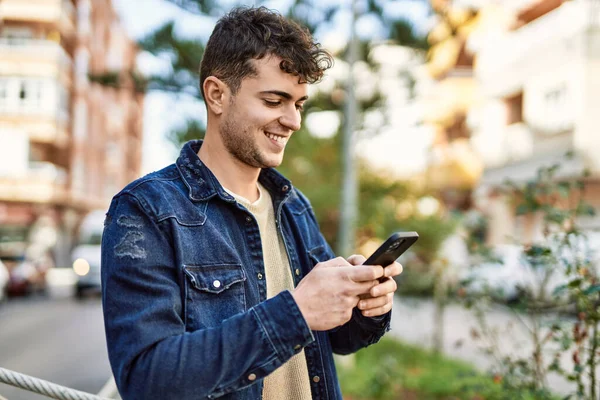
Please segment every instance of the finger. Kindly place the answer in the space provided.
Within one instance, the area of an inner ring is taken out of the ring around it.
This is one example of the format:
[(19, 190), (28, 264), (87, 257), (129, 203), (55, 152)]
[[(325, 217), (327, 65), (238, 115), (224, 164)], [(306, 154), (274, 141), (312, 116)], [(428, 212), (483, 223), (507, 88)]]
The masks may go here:
[(371, 281), (379, 278), (383, 276), (383, 268), (380, 266), (376, 266), (358, 265), (350, 269), (348, 273), (349, 278), (354, 281), (357, 282)]
[(372, 281), (356, 282), (352, 281), (348, 288), (348, 293), (360, 297), (360, 296), (369, 294), (371, 289), (380, 283), (376, 280)]
[(400, 275), (403, 271), (403, 267), (400, 263), (396, 262), (394, 262), (384, 268), (384, 276), (387, 277), (391, 277)]
[(357, 306), (361, 310), (367, 310), (374, 309), (385, 306), (389, 302), (393, 301), (393, 293), (388, 293), (387, 295), (374, 298), (360, 300)]
[(374, 317), (383, 315), (387, 313), (392, 309), (393, 304), (394, 303), (391, 302), (387, 303), (383, 306), (373, 309), (366, 310), (362, 311), (362, 314), (367, 317)]
[(351, 266), (353, 266), (347, 260), (342, 257), (336, 257), (336, 258), (320, 263), (324, 266), (330, 267)]
[(366, 260), (366, 259), (363, 255), (359, 255), (355, 254), (356, 255), (351, 255), (347, 260), (350, 264), (355, 265), (359, 265), (363, 264)]
[(387, 280), (371, 288), (369, 293), (373, 298), (386, 295), (389, 293), (393, 293), (397, 289), (397, 285), (395, 281), (390, 278), (386, 278)]

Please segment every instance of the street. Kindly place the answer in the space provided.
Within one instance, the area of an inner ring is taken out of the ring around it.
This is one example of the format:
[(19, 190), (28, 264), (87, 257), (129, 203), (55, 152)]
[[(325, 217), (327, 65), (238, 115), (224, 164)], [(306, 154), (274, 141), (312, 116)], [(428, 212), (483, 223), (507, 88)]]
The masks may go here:
[[(111, 375), (106, 349), (100, 300), (99, 296), (91, 296), (81, 301), (63, 296), (56, 298), (40, 297), (13, 299), (0, 305), (0, 367), (44, 379), (62, 385), (91, 393), (98, 393)], [(0, 395), (9, 400), (39, 400), (48, 398), (0, 383)]]

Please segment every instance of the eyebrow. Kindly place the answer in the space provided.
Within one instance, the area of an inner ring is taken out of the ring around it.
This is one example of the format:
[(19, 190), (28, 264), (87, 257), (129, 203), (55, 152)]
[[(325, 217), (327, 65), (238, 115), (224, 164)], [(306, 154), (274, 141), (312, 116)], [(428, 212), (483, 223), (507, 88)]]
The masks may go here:
[[(276, 95), (288, 100), (292, 100), (293, 99), (292, 95), (288, 93), (283, 91), (273, 90), (269, 90), (267, 91), (263, 91), (259, 93), (264, 94), (271, 94)], [(297, 100), (298, 101), (304, 101), (308, 99), (308, 95), (306, 95)]]

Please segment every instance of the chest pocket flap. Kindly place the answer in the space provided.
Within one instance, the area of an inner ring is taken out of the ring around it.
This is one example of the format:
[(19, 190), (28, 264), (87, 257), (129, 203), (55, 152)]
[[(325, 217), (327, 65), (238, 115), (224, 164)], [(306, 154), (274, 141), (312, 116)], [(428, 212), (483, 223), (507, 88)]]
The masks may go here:
[(185, 265), (184, 268), (185, 273), (195, 289), (205, 292), (217, 294), (221, 293), (237, 283), (244, 282), (246, 279), (242, 266), (238, 264), (222, 264), (220, 265), (201, 266), (191, 265)]

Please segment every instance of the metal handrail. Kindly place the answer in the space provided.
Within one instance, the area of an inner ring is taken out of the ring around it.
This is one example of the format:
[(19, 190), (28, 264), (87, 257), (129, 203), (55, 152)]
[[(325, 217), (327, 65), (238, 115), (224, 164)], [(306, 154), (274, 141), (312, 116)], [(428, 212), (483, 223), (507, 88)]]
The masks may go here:
[[(21, 389), (29, 391), (59, 400), (107, 400), (116, 395), (118, 396), (116, 385), (112, 377), (103, 387), (98, 395), (91, 394), (73, 389), (40, 379), (3, 368), (0, 367), (0, 383), (4, 383)], [(1, 396), (0, 400), (8, 400)]]

